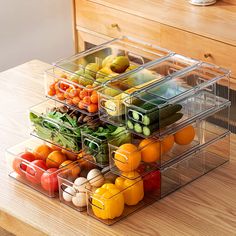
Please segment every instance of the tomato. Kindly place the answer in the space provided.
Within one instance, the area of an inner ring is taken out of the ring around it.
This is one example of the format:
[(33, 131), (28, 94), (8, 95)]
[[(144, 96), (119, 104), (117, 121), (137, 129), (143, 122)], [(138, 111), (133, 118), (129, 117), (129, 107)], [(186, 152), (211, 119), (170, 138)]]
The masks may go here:
[(87, 108), (88, 112), (93, 113), (98, 111), (98, 106), (95, 104), (90, 104)]
[(58, 181), (57, 177), (58, 173), (58, 169), (56, 168), (52, 168), (48, 169), (46, 172), (45, 171), (41, 177), (41, 185), (45, 190), (50, 192), (54, 192), (58, 191)]
[(40, 184), (41, 180), (41, 176), (43, 175), (44, 171), (45, 170), (47, 169), (46, 164), (43, 160), (34, 160), (27, 166), (26, 171), (26, 178), (31, 182), (35, 184)]
[(80, 101), (80, 98), (79, 97), (75, 97), (72, 99), (72, 103), (75, 105), (78, 105)]
[(65, 94), (61, 92), (57, 92), (56, 95), (59, 100), (64, 100), (65, 99), (64, 95)]
[(29, 162), (31, 162), (35, 160), (35, 156), (30, 152), (26, 152), (22, 154), (21, 153), (20, 157), (15, 158), (13, 162), (13, 167), (14, 171), (18, 173), (19, 175), (24, 176), (25, 174), (25, 173), (27, 166), (26, 164), (23, 164), (25, 160)]
[(87, 96), (88, 95), (86, 91), (84, 90), (83, 89), (80, 93), (80, 95), (79, 95), (82, 100), (85, 96)]
[(91, 105), (89, 104), (91, 103), (90, 96), (86, 96), (83, 98), (83, 102), (87, 105)]
[(84, 101), (80, 101), (78, 105), (79, 109), (86, 109), (86, 107), (84, 103), (82, 102)]
[(50, 89), (48, 92), (49, 97), (50, 96), (54, 96), (56, 94), (56, 90), (54, 89)]
[(76, 89), (71, 89), (69, 93), (70, 98), (73, 98), (78, 96), (79, 94), (78, 90)]

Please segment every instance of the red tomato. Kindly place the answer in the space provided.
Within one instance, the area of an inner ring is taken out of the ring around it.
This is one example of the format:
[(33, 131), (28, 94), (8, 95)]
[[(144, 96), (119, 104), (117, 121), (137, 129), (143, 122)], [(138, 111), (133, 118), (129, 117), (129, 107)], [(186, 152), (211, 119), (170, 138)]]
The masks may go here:
[(33, 161), (27, 166), (26, 171), (26, 178), (31, 182), (36, 184), (40, 184), (41, 180), (41, 176), (43, 175), (44, 171), (45, 170), (47, 169), (45, 161), (41, 160), (37, 160)]
[(24, 160), (29, 161), (27, 162), (31, 162), (35, 160), (35, 156), (30, 152), (26, 152), (22, 154), (21, 153), (20, 157), (15, 158), (13, 162), (13, 167), (14, 171), (18, 173), (19, 175), (24, 176), (25, 174), (25, 173), (27, 166), (26, 164), (28, 164), (28, 163), (24, 164)]
[(45, 190), (50, 192), (50, 193), (58, 191), (58, 178), (57, 180), (58, 171), (57, 173), (58, 169), (56, 168), (49, 168), (41, 177), (41, 185)]

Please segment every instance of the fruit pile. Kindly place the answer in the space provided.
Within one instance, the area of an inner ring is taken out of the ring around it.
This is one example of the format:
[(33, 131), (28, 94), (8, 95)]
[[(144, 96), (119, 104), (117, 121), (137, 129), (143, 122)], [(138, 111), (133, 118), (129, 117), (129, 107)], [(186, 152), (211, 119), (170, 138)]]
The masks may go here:
[(65, 73), (60, 74), (59, 78), (55, 78), (53, 82), (49, 86), (47, 94), (50, 97), (56, 97), (59, 101), (63, 101), (67, 104), (78, 108), (83, 111), (84, 110), (90, 113), (96, 113), (98, 110), (98, 95), (96, 90), (101, 84), (113, 79), (120, 74), (135, 68), (135, 66), (130, 66), (129, 60), (127, 56), (118, 56), (110, 55), (102, 60), (102, 63), (88, 63), (85, 67), (81, 68), (72, 75)]

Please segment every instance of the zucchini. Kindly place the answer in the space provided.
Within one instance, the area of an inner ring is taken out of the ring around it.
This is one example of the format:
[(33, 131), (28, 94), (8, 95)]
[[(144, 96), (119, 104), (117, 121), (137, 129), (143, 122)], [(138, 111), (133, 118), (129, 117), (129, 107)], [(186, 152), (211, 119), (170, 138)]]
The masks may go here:
[(127, 123), (128, 130), (129, 129), (134, 129), (134, 125), (133, 125), (132, 121), (128, 120)]
[(163, 128), (176, 122), (182, 118), (183, 116), (183, 114), (181, 113), (175, 113), (175, 114), (160, 121), (160, 128)]
[(139, 123), (135, 123), (134, 126), (134, 128), (135, 132), (140, 133), (142, 133), (142, 127)]

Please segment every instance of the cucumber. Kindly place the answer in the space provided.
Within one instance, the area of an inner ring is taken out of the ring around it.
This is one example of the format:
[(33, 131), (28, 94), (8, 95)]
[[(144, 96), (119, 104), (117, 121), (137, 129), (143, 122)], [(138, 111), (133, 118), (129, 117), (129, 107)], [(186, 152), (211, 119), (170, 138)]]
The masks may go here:
[(142, 133), (142, 127), (139, 123), (135, 123), (134, 126), (134, 128), (135, 132), (140, 133)]
[(142, 131), (145, 136), (149, 136), (150, 135), (154, 132), (158, 130), (159, 126), (158, 122), (151, 125), (147, 126), (145, 126), (143, 127), (143, 131)]
[(134, 120), (141, 121), (142, 119), (138, 111), (132, 111), (132, 116)]
[(155, 122), (156, 121), (167, 118), (170, 116), (171, 116), (182, 109), (182, 106), (179, 104), (174, 104), (172, 105), (167, 105), (167, 106), (149, 113), (143, 116), (143, 121), (141, 122), (145, 125), (149, 125)]
[(134, 129), (134, 125), (133, 125), (132, 121), (128, 120), (127, 123), (128, 130), (129, 129)]
[(183, 114), (181, 113), (175, 113), (175, 114), (160, 121), (160, 128), (163, 128), (176, 122), (182, 118), (183, 116)]

